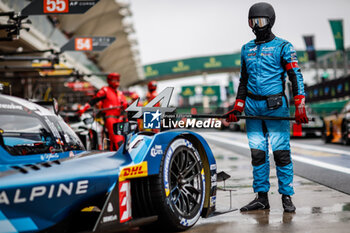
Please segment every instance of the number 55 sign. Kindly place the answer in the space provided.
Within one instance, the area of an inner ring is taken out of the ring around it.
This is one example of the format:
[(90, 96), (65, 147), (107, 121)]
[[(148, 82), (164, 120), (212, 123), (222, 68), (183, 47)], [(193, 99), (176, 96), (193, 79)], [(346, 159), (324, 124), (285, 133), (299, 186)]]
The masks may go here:
[(83, 14), (96, 4), (99, 0), (86, 0), (82, 1), (74, 0), (34, 0), (22, 10), (21, 14), (26, 16), (31, 15), (35, 15), (56, 14)]
[(69, 1), (67, 0), (44, 0), (44, 6), (43, 4), (44, 10), (43, 8), (44, 13), (68, 13), (69, 11)]

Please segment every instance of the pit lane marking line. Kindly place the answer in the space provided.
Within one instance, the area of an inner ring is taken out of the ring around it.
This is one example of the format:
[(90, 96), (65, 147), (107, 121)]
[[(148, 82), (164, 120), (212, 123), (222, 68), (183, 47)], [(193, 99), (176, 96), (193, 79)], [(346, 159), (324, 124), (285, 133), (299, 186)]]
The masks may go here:
[[(346, 174), (350, 174), (350, 169), (345, 167), (340, 166), (327, 163), (315, 160), (292, 154), (292, 159), (296, 161), (309, 164), (315, 166), (332, 170), (339, 172), (345, 173)], [(234, 141), (233, 141), (223, 138), (218, 139), (217, 137), (210, 135), (206, 134), (208, 135), (205, 135), (205, 138), (215, 141), (225, 143), (243, 148), (250, 149), (249, 147), (250, 146), (245, 143)]]
[(345, 155), (349, 155), (350, 157), (350, 152), (342, 150), (329, 148), (325, 147), (321, 147), (312, 145), (308, 145), (294, 142), (291, 142), (291, 144), (292, 146), (301, 147), (301, 148), (314, 150), (321, 151), (325, 152), (334, 153)]
[[(301, 143), (295, 142), (290, 142), (291, 146), (299, 147), (303, 149), (307, 149), (319, 151), (326, 152), (333, 154), (335, 153), (337, 154), (346, 155), (350, 156), (350, 152), (348, 151), (341, 150), (332, 148), (327, 148), (326, 145), (323, 147), (313, 145), (309, 145)], [(238, 139), (240, 139), (242, 138), (237, 135), (225, 133), (224, 132), (225, 136)], [(214, 135), (214, 133), (211, 133), (211, 135)]]
[(315, 160), (292, 154), (292, 159), (299, 162), (310, 164), (315, 166), (332, 170), (339, 172), (345, 173), (346, 174), (350, 174), (350, 169), (345, 167), (340, 166), (327, 163)]
[(241, 142), (237, 141), (234, 141), (232, 140), (233, 138), (231, 140), (224, 138), (222, 138), (218, 139), (218, 137), (211, 135), (206, 134), (204, 135), (205, 134), (201, 135), (205, 138), (219, 142), (222, 142), (237, 146), (242, 147), (248, 149), (250, 149), (249, 145), (246, 143)]

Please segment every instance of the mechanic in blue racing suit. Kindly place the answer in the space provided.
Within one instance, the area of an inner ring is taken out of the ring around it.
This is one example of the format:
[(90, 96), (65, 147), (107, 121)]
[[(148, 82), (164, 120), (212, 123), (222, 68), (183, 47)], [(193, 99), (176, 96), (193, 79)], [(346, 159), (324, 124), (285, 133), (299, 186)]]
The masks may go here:
[[(295, 117), (297, 123), (308, 123), (308, 119), (305, 111), (305, 98), (303, 78), (299, 68), (296, 52), (290, 42), (274, 36), (271, 30), (275, 20), (275, 12), (271, 5), (267, 3), (256, 3), (249, 9), (249, 24), (257, 38), (249, 42), (242, 47), (241, 56), (241, 77), (235, 104), (233, 110), (227, 113), (227, 121), (234, 122), (239, 120), (237, 116), (241, 114), (244, 110), (246, 115), (251, 116), (262, 116), (289, 117), (289, 112), (288, 102), (284, 92), (286, 75), (287, 73), (291, 83), (296, 109)], [(254, 178), (253, 185), (254, 192), (258, 193), (256, 198), (247, 205), (241, 208), (241, 211), (247, 211), (261, 209), (269, 209), (268, 192), (270, 187), (269, 178), (270, 167), (269, 160), (268, 138), (270, 138), (273, 154), (276, 166), (279, 188), (279, 193), (282, 194), (282, 204), (285, 212), (295, 212), (295, 207), (293, 204), (290, 196), (294, 194), (293, 185), (293, 165), (291, 160), (290, 143), (290, 128), (289, 121), (285, 120), (269, 120), (247, 119), (246, 124), (247, 134), (251, 151)]]

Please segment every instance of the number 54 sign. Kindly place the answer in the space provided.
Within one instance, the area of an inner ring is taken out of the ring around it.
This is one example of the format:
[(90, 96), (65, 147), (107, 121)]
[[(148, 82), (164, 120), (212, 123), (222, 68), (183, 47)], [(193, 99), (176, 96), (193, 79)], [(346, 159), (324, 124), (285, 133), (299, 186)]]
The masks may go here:
[(91, 51), (93, 48), (92, 38), (75, 38), (75, 51)]
[(21, 14), (26, 16), (31, 15), (35, 15), (56, 14), (83, 14), (96, 4), (99, 0), (86, 0), (82, 1), (74, 0), (34, 0), (22, 10)]
[(111, 44), (116, 40), (116, 37), (74, 37), (64, 45), (62, 46), (61, 51), (61, 52), (68, 51), (101, 51), (108, 47)]

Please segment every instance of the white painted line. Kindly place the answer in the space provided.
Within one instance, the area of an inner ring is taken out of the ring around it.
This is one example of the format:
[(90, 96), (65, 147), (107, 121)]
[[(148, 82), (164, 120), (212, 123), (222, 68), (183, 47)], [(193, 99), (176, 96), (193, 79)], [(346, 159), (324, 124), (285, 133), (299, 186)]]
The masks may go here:
[(242, 147), (248, 149), (250, 149), (249, 145), (246, 143), (245, 143), (238, 141), (234, 141), (234, 139), (218, 138), (220, 137), (206, 134), (202, 134), (203, 137), (207, 139), (212, 140), (219, 142), (221, 142), (229, 144), (236, 146)]
[(346, 151), (332, 148), (327, 148), (325, 144), (325, 147), (321, 147), (313, 145), (301, 144), (303, 143), (290, 142), (291, 146), (299, 147), (304, 149), (308, 149), (320, 151), (326, 152), (339, 154), (346, 155), (350, 155), (350, 151)]
[(315, 166), (332, 170), (339, 172), (346, 173), (346, 174), (350, 174), (350, 169), (345, 167), (340, 166), (327, 163), (319, 161), (312, 159), (311, 159), (296, 155), (292, 155), (292, 159), (299, 162), (310, 164)]
[[(327, 147), (327, 145), (324, 146), (310, 145), (302, 143), (291, 141), (290, 143), (292, 147), (300, 147), (298, 148), (313, 150), (325, 152), (336, 154), (346, 155), (350, 156), (350, 151), (343, 150), (332, 148)], [(242, 139), (242, 136), (232, 133), (222, 132), (223, 133), (210, 133), (210, 135), (214, 135), (217, 134), (219, 137), (219, 134), (224, 135), (225, 135), (225, 137), (240, 139)], [(246, 134), (245, 137), (246, 139)]]
[[(312, 145), (300, 143), (292, 141), (290, 143), (292, 147), (299, 147), (303, 149), (307, 149), (325, 152), (331, 153), (335, 154), (348, 155), (350, 156), (350, 151), (343, 150), (332, 148), (327, 147), (327, 145), (323, 146)], [(210, 133), (210, 135), (214, 135), (216, 134), (219, 136), (221, 133), (221, 137), (223, 135), (225, 135), (225, 137), (240, 139), (242, 139), (242, 136), (239, 135), (234, 133), (220, 132), (220, 133)], [(245, 134), (245, 138), (247, 138)], [(206, 133), (205, 135), (207, 135)]]
[[(299, 162), (310, 164), (314, 166), (315, 166), (332, 170), (343, 173), (350, 174), (350, 168), (348, 168), (323, 162), (312, 159), (306, 158), (301, 156), (295, 155), (292, 154), (292, 159)], [(246, 143), (241, 142), (227, 139), (223, 138), (219, 138), (215, 136), (205, 134), (207, 135), (203, 135), (206, 139), (229, 144), (235, 146), (241, 147), (242, 148), (249, 149), (249, 145)]]

